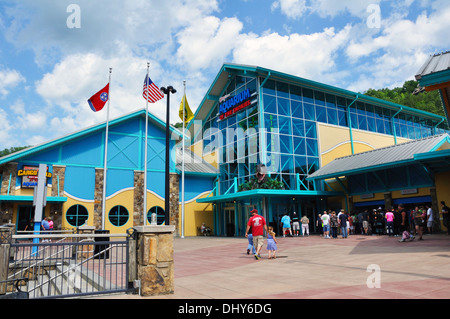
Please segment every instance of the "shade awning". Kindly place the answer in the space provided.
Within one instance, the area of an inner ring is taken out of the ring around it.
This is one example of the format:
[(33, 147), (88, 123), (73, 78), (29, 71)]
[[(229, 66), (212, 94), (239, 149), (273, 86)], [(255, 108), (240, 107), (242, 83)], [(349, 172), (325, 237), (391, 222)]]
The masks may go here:
[(440, 148), (450, 148), (450, 137), (447, 133), (439, 135), (396, 145), (378, 149), (345, 157), (339, 158), (316, 171), (307, 178), (309, 180), (321, 180), (359, 174), (376, 170), (380, 170), (414, 163), (420, 158), (419, 154), (435, 154), (434, 156), (446, 155), (440, 151), (436, 151)]

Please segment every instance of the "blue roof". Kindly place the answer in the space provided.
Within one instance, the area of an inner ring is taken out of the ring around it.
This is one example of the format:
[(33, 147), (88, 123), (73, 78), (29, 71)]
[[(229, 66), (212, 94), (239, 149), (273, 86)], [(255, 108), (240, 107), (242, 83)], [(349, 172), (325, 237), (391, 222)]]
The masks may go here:
[[(90, 134), (94, 132), (105, 130), (106, 126), (106, 120), (105, 122), (98, 124), (89, 127), (69, 134), (43, 143), (38, 145), (27, 148), (0, 158), (0, 165), (6, 163), (19, 160), (20, 159), (37, 153), (68, 142)], [(126, 121), (133, 118), (141, 116), (145, 116), (146, 110), (142, 109), (137, 111), (136, 111), (111, 120), (109, 120), (109, 127)], [(149, 122), (160, 128), (161, 130), (165, 130), (166, 124), (160, 119), (148, 111)], [(170, 126), (170, 130), (182, 138), (183, 135), (181, 132), (172, 126)]]

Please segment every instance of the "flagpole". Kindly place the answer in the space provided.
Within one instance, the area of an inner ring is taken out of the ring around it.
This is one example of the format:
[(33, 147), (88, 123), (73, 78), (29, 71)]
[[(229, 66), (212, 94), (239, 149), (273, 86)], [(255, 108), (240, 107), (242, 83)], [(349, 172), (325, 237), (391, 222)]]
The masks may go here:
[[(106, 229), (105, 228), (105, 224), (106, 196), (107, 174), (107, 162), (108, 146), (109, 124), (110, 99), (110, 87), (109, 85), (108, 94), (107, 116), (106, 124), (105, 143), (104, 165), (103, 188), (102, 209), (102, 230)], [(108, 83), (110, 86), (111, 80), (111, 78), (112, 68), (109, 68), (109, 79)]]
[(182, 123), (183, 121), (182, 142), (182, 202), (181, 213), (182, 223), (181, 234), (181, 238), (184, 238), (185, 218), (185, 188), (184, 190), (185, 184), (185, 152), (185, 115), (186, 93), (186, 81), (183, 81), (184, 88), (183, 103), (183, 116)]
[[(143, 226), (147, 225), (147, 220), (146, 216), (147, 212), (147, 168), (148, 146), (148, 100), (146, 97), (146, 107), (145, 134), (144, 155), (145, 153), (144, 160), (144, 192), (143, 197), (144, 195), (143, 208)], [(146, 80), (147, 89), (148, 91), (149, 79), (149, 68), (150, 64), (148, 61), (147, 66), (147, 75)]]

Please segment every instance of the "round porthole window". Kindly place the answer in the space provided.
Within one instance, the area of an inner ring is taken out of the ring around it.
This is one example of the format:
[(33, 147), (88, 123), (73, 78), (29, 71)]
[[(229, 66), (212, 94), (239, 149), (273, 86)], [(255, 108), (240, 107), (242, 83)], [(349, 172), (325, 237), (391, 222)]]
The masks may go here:
[(127, 209), (120, 205), (118, 205), (114, 207), (109, 211), (109, 220), (111, 224), (118, 227), (122, 226), (126, 224), (129, 218), (129, 214)]
[(84, 206), (80, 205), (73, 205), (67, 210), (66, 215), (66, 219), (68, 223), (72, 226), (76, 227), (84, 225), (87, 220), (89, 216), (89, 214), (87, 210)]
[(153, 213), (156, 213), (157, 221), (157, 225), (161, 225), (165, 224), (165, 210), (162, 208), (158, 206), (153, 206), (155, 207), (150, 208), (147, 214), (147, 218), (148, 224), (151, 224), (151, 217)]

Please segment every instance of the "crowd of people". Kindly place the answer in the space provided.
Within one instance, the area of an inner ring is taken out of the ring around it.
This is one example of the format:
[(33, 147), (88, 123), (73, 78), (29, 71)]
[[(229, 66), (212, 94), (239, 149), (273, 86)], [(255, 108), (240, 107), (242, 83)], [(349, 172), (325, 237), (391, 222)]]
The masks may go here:
[[(417, 206), (411, 209), (405, 209), (404, 204), (399, 204), (398, 207), (386, 210), (380, 207), (378, 209), (368, 210), (348, 214), (343, 209), (336, 213), (336, 211), (324, 211), (323, 214), (319, 214), (316, 223), (316, 228), (324, 239), (340, 237), (345, 238), (352, 234), (367, 235), (386, 235), (394, 237), (401, 237), (400, 242), (411, 241), (418, 237), (418, 240), (423, 240), (423, 233), (432, 234), (435, 215), (432, 209), (431, 205)], [(267, 227), (265, 219), (255, 209), (251, 211), (251, 217), (248, 222), (245, 235), (248, 239), (247, 255), (253, 252), (255, 259), (260, 259), (260, 253), (264, 243), (264, 230), (267, 234), (267, 249), (269, 252), (269, 259), (276, 259), (277, 244), (276, 235), (272, 226)], [(282, 229), (282, 237), (290, 236), (294, 237), (303, 236), (309, 236), (309, 219), (305, 215), (301, 218), (294, 212), (292, 218), (286, 212), (279, 222)], [(450, 235), (450, 210), (442, 200), (440, 214), (442, 214), (443, 223), (447, 230), (447, 234)]]
[[(407, 210), (403, 204), (399, 204), (398, 206), (387, 210), (380, 207), (372, 210), (367, 209), (363, 211), (349, 214), (342, 209), (337, 213), (334, 211), (324, 211), (323, 214), (319, 214), (316, 223), (316, 228), (324, 238), (337, 238), (338, 235), (342, 235), (342, 238), (347, 238), (349, 234), (372, 235), (386, 235), (394, 237), (401, 237), (401, 241), (413, 240), (417, 235), (419, 240), (423, 240), (423, 233), (432, 234), (435, 215), (431, 205), (416, 206)], [(444, 226), (448, 229), (450, 225), (450, 216), (449, 209), (444, 202), (441, 202), (441, 210)]]

